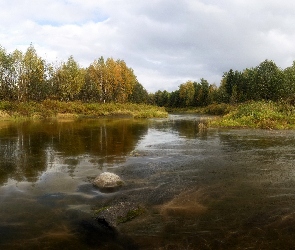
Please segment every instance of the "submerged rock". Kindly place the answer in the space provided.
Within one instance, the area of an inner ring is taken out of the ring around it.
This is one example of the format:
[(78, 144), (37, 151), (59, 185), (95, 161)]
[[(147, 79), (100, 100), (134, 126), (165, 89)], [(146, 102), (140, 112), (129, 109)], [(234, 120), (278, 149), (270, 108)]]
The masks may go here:
[(93, 182), (94, 186), (95, 186), (104, 191), (110, 191), (115, 190), (123, 185), (124, 183), (121, 178), (117, 175), (109, 172), (105, 172), (97, 176)]
[(145, 212), (144, 208), (140, 207), (140, 206), (130, 202), (121, 202), (117, 204), (109, 207), (104, 207), (96, 211), (97, 216), (96, 217), (96, 221), (97, 221), (101, 224), (106, 225), (112, 228), (116, 228), (118, 224), (124, 223), (130, 221), (134, 219)]

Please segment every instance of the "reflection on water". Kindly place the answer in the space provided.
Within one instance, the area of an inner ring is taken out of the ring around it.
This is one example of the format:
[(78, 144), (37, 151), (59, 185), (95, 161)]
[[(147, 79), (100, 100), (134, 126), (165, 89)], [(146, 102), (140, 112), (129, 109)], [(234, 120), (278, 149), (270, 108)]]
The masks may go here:
[(0, 153), (1, 157), (0, 166), (0, 183), (4, 183), (9, 179), (13, 179), (17, 181), (25, 181), (33, 182), (37, 180), (43, 172), (57, 163), (62, 164), (67, 166), (69, 173), (74, 173), (75, 169), (80, 163), (86, 159), (91, 163), (96, 164), (102, 168), (105, 165), (123, 161), (125, 156), (133, 150), (137, 142), (140, 138), (147, 130), (147, 124), (140, 122), (134, 122), (130, 120), (92, 120), (88, 121), (64, 122), (50, 121), (52, 122), (34, 122), (12, 123), (1, 129), (0, 130)]
[[(204, 130), (200, 125), (204, 118), (191, 115), (173, 115), (168, 119), (142, 120), (122, 119), (81, 120), (69, 122), (47, 121), (10, 123), (0, 123), (0, 249), (290, 249), (294, 248), (295, 224), (295, 173), (294, 169), (295, 151), (295, 131), (239, 130), (220, 130), (214, 129)], [(140, 205), (146, 212), (133, 220), (118, 225), (116, 229), (95, 222), (93, 218), (96, 210), (123, 203)], [(126, 184), (122, 189), (114, 193), (101, 193), (91, 185), (91, 180), (102, 171), (110, 171), (119, 174)]]

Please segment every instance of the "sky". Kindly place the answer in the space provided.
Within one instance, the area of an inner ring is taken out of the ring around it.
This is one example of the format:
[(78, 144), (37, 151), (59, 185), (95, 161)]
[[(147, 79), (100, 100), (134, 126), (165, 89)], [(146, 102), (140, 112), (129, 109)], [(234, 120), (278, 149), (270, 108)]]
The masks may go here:
[(0, 45), (10, 52), (16, 49), (24, 51), (32, 44), (35, 48), (39, 56), (50, 62), (66, 61), (71, 55), (82, 67), (86, 67), (99, 57), (119, 59), (124, 60), (128, 67), (132, 68), (139, 82), (150, 92), (161, 90), (173, 91), (178, 89), (179, 85), (189, 80), (198, 81), (202, 78), (206, 79), (211, 84), (219, 85), (223, 74), (231, 69), (240, 71), (246, 68), (255, 67), (265, 60), (273, 60), (280, 68), (290, 67), (295, 59), (295, 1), (291, 0), (153, 0), (146, 1), (142, 0), (2, 0), (0, 4)]

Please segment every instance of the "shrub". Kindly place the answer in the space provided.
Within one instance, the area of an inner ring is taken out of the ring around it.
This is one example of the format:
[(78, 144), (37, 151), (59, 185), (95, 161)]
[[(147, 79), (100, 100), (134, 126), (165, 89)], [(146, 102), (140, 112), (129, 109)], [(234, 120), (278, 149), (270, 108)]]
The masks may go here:
[(221, 118), (211, 122), (211, 126), (240, 127), (246, 127), (268, 129), (280, 129), (295, 128), (295, 114), (293, 106), (285, 106), (288, 104), (277, 103), (269, 101), (260, 101), (258, 102), (250, 102), (241, 104), (229, 113)]
[(211, 104), (206, 107), (205, 107), (203, 112), (207, 114), (214, 115), (223, 115), (227, 114), (232, 110), (232, 106), (228, 105), (230, 104), (220, 103), (222, 104)]

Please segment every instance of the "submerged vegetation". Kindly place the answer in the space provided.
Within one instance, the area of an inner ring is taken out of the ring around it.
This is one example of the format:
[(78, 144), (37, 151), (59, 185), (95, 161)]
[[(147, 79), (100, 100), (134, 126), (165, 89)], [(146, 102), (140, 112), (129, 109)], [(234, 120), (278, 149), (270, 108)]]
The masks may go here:
[(123, 216), (119, 216), (117, 219), (117, 224), (125, 223), (132, 220), (141, 215), (145, 213), (145, 212), (144, 208), (138, 206), (137, 208), (131, 209)]

